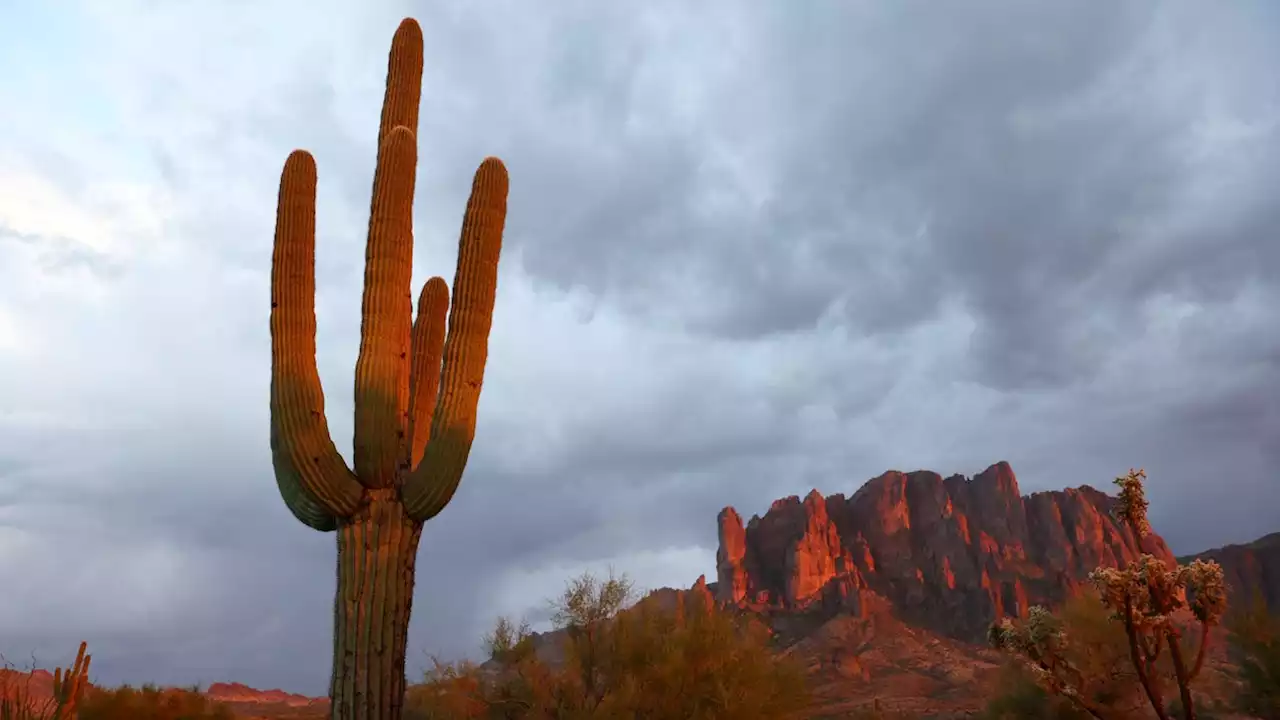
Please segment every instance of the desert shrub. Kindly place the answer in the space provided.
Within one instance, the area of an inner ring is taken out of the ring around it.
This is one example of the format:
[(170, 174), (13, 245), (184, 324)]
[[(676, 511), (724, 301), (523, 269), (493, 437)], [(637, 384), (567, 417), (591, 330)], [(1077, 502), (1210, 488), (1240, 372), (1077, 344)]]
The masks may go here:
[(597, 707), (606, 717), (699, 718), (779, 718), (801, 709), (806, 703), (802, 669), (774, 655), (767, 630), (761, 625), (698, 602), (683, 613), (645, 604), (622, 614), (604, 631), (600, 668), (604, 686)]
[[(1033, 629), (1040, 634), (1040, 661), (1028, 663), (1025, 656), (1003, 668), (997, 682), (996, 692), (983, 712), (988, 719), (1037, 717), (1066, 720), (1091, 716), (1081, 703), (1086, 704), (1108, 717), (1122, 717), (1135, 714), (1143, 701), (1138, 695), (1137, 679), (1131, 664), (1126, 637), (1112, 620), (1110, 613), (1095, 593), (1083, 593), (1068, 600), (1056, 616), (1037, 619), (1044, 624)], [(1057, 692), (1059, 682), (1067, 682), (1082, 695), (1077, 702)], [(1050, 665), (1060, 678), (1046, 677), (1047, 669), (1041, 665)], [(1030, 633), (1029, 622), (1021, 628)]]
[(1256, 594), (1251, 605), (1233, 612), (1226, 623), (1231, 651), (1240, 668), (1241, 689), (1235, 703), (1237, 710), (1267, 720), (1280, 720), (1280, 617), (1269, 611), (1261, 594)]
[(984, 720), (1021, 720), (1025, 718), (1041, 718), (1045, 720), (1085, 720), (1090, 714), (1057, 695), (1049, 693), (1034, 680), (1030, 672), (1021, 663), (1009, 662), (1001, 668), (994, 692), (980, 716)]
[(534, 652), (532, 630), (527, 622), (522, 621), (518, 626), (507, 617), (499, 617), (493, 630), (485, 636), (483, 643), (486, 653), (490, 660), (505, 665), (512, 665), (529, 656)]
[(986, 716), (992, 720), (1008, 717), (1078, 718), (1100, 715), (1107, 717), (1124, 717), (1135, 713), (1144, 700), (1138, 696), (1139, 686), (1131, 661), (1126, 637), (1096, 594), (1083, 593), (1068, 600), (1056, 616), (1037, 609), (1024, 623), (1013, 626), (1017, 634), (1015, 645), (1022, 649), (1015, 654), (1016, 661), (1002, 671), (998, 681), (996, 693), (986, 708)]
[(134, 688), (128, 685), (112, 689), (90, 689), (81, 701), (78, 716), (78, 720), (234, 720), (234, 714), (226, 705), (212, 701), (208, 697), (194, 689), (160, 688), (150, 685)]
[(489, 704), (483, 692), (481, 674), (478, 667), (468, 662), (444, 663), (433, 657), (432, 668), (426, 671), (423, 683), (410, 686), (406, 692), (404, 715), (405, 720), (476, 720), (490, 717)]
[(502, 619), (485, 640), (491, 660), (487, 667), (437, 664), (424, 683), (409, 690), (406, 713), (416, 720), (431, 718), (553, 718), (560, 720), (612, 718), (768, 720), (790, 716), (807, 705), (802, 668), (773, 654), (766, 629), (698, 600), (667, 609), (649, 600), (626, 607), (634, 592), (626, 576), (603, 579), (584, 574), (569, 583), (563, 595), (553, 602), (554, 623), (563, 635), (563, 662), (550, 662), (539, 658), (527, 629)]

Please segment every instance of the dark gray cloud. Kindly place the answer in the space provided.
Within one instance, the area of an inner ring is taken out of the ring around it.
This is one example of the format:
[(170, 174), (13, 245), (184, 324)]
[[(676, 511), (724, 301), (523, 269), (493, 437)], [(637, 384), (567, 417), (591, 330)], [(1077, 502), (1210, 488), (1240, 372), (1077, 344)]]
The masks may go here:
[[(294, 522), (277, 496), (267, 453), (267, 281), (277, 173), (292, 148), (310, 148), (319, 161), (319, 362), (334, 439), (348, 453), (365, 225), (387, 43), (400, 16), (419, 12), (427, 43), (416, 222), (416, 283), (450, 270), (470, 175), (484, 155), (501, 155), (512, 173), (510, 213), (481, 423), (467, 477), (451, 506), (424, 530), (409, 665), (470, 652), (497, 612), (546, 619), (541, 600), (582, 569), (630, 571), (644, 585), (685, 585), (714, 566), (715, 512), (728, 503), (751, 515), (782, 494), (849, 491), (888, 468), (973, 473), (1006, 458), (1027, 491), (1107, 481), (1135, 465), (1150, 471), (1153, 520), (1179, 553), (1253, 538), (1280, 526), (1271, 496), (1280, 460), (1277, 198), (1280, 162), (1277, 8), (1263, 1), (1214, 9), (1144, 3), (840, 3), (568, 3), (549, 8), (510, 0), (362, 10), (344, 3), (162, 6), (122, 3), (30, 12), (0, 26), (0, 49), (43, 71), (0, 87), (4, 105), (25, 111), (0, 118), (0, 574), (16, 591), (0, 593), (0, 653), (58, 660), (87, 638), (104, 682), (232, 680), (322, 694), (328, 665), (334, 539)], [(27, 41), (55, 28), (64, 45)]]

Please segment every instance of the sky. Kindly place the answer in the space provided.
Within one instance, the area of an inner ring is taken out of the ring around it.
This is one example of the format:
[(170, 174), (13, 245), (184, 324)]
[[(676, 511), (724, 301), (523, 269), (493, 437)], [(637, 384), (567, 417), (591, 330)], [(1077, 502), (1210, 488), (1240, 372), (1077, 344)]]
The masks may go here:
[(288, 152), (306, 147), (318, 160), (318, 361), (333, 439), (349, 460), (365, 233), (387, 49), (400, 18), (417, 17), (426, 38), (415, 222), (414, 289), (435, 273), (451, 278), (470, 175), (486, 155), (502, 157), (512, 180), (490, 354), (472, 457), (458, 495), (423, 532), (407, 666), (414, 678), (433, 655), (472, 656), (497, 614), (546, 620), (545, 600), (581, 571), (625, 571), (642, 587), (683, 586), (715, 571), (716, 513), (728, 504), (751, 516), (786, 494), (849, 492), (888, 469), (971, 474), (1007, 459), (1026, 492), (1108, 482), (1134, 466), (1148, 470), (1152, 521), (1178, 554), (1248, 540), (1280, 528), (1280, 321), (1280, 5), (1272, 2), (871, 2), (439, 0), (435, 2), (0, 0), (0, 597), (0, 652), (15, 662), (63, 663), (88, 639), (98, 683), (235, 681), (317, 695), (327, 691), (336, 538), (302, 527), (280, 501), (268, 456), (269, 277), (277, 182)]

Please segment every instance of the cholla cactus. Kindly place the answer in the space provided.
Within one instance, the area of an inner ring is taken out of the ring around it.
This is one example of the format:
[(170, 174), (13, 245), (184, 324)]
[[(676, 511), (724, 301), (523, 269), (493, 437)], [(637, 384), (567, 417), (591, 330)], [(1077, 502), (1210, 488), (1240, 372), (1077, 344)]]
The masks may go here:
[(1147, 516), (1148, 502), (1145, 497), (1143, 482), (1147, 476), (1144, 469), (1135, 470), (1131, 469), (1126, 476), (1118, 477), (1113, 481), (1120, 489), (1114, 512), (1115, 517), (1133, 531), (1138, 540), (1147, 536), (1151, 530)]
[[(1124, 568), (1099, 567), (1089, 575), (1105, 606), (1112, 610), (1112, 618), (1124, 627), (1134, 669), (1157, 716), (1164, 720), (1168, 718), (1156, 664), (1164, 648), (1168, 648), (1186, 720), (1193, 720), (1195, 713), (1190, 687), (1203, 667), (1210, 627), (1221, 621), (1226, 609), (1226, 594), (1222, 568), (1212, 560), (1172, 566), (1149, 554), (1144, 554)], [(1022, 627), (1006, 619), (990, 629), (989, 639), (994, 646), (1024, 658), (1046, 689), (1068, 697), (1095, 716), (1099, 714), (1083, 703), (1078, 676), (1060, 654), (1064, 639), (1060, 624), (1044, 608), (1034, 607)], [(1140, 539), (1151, 533), (1144, 487), (1145, 471), (1133, 470), (1114, 481), (1120, 489), (1114, 516)], [(1180, 644), (1182, 629), (1174, 618), (1182, 610), (1189, 610), (1199, 623), (1198, 642), (1193, 663), (1187, 666)]]
[[(1149, 700), (1159, 717), (1167, 718), (1155, 665), (1164, 647), (1168, 646), (1186, 719), (1190, 720), (1196, 716), (1190, 686), (1203, 668), (1210, 628), (1221, 620), (1226, 608), (1226, 594), (1222, 568), (1215, 562), (1197, 560), (1188, 565), (1167, 566), (1166, 562), (1144, 553), (1137, 561), (1124, 568), (1099, 568), (1089, 575), (1105, 603), (1114, 613), (1113, 617), (1123, 624), (1129, 640), (1131, 659)], [(1127, 476), (1115, 479), (1121, 489), (1115, 515), (1141, 538), (1150, 532), (1144, 488), (1145, 471), (1131, 471)], [(1199, 623), (1199, 638), (1194, 661), (1190, 668), (1186, 665), (1179, 642), (1183, 632), (1174, 619), (1175, 613), (1188, 608)]]
[(988, 630), (988, 641), (994, 648), (1008, 652), (1020, 658), (1035, 680), (1047, 690), (1064, 697), (1091, 714), (1098, 716), (1097, 709), (1086, 699), (1085, 676), (1066, 656), (1067, 637), (1062, 621), (1045, 607), (1037, 605), (1029, 608), (1027, 619), (1018, 625), (1006, 617)]

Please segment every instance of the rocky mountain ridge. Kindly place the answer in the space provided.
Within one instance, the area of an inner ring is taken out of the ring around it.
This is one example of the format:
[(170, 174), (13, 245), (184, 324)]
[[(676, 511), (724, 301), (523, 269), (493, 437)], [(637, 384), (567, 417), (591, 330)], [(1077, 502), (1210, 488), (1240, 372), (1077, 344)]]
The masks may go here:
[(818, 615), (861, 614), (864, 605), (874, 598), (885, 600), (902, 620), (952, 638), (977, 642), (992, 622), (1004, 616), (1022, 617), (1033, 604), (1056, 605), (1087, 583), (1088, 573), (1100, 565), (1117, 566), (1147, 553), (1174, 563), (1174, 556), (1158, 534), (1139, 539), (1111, 517), (1114, 499), (1089, 486), (1022, 496), (1014, 472), (1007, 462), (998, 462), (970, 479), (958, 474), (945, 478), (931, 471), (888, 472), (870, 480), (850, 497), (810, 492), (803, 500), (794, 496), (775, 501), (763, 516), (753, 516), (745, 525), (735, 509), (727, 506), (718, 516), (717, 580), (712, 587), (718, 602), (751, 610)]

